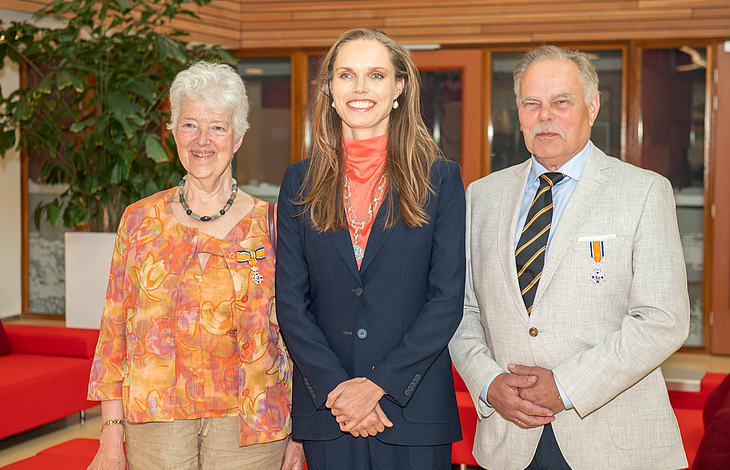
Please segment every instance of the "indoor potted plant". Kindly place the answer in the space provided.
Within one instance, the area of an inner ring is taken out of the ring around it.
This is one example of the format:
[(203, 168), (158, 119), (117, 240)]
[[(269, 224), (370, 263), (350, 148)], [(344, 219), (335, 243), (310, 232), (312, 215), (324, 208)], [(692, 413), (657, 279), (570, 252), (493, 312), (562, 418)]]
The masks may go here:
[[(56, 0), (35, 13), (35, 17), (59, 17), (65, 25), (59, 28), (40, 28), (28, 23), (0, 24), (0, 69), (6, 57), (26, 68), (26, 83), (0, 102), (0, 156), (16, 145), (42, 164), (38, 181), (47, 184), (65, 184), (67, 188), (59, 197), (40, 203), (32, 213), (37, 227), (44, 217), (55, 227), (61, 220), (66, 227), (85, 227), (98, 232), (116, 232), (123, 209), (131, 202), (177, 184), (183, 174), (171, 135), (164, 129), (168, 112), (166, 91), (174, 76), (198, 57), (236, 62), (233, 56), (216, 46), (192, 45), (184, 40), (186, 33), (169, 27), (171, 21), (178, 15), (197, 16), (183, 7), (189, 0)], [(97, 282), (100, 276), (105, 287), (111, 251), (104, 261), (94, 261), (104, 275), (93, 275)], [(86, 281), (81, 281), (85, 300), (89, 293)], [(197, 5), (207, 4), (211, 0), (191, 0)], [(68, 320), (68, 288), (71, 276), (66, 272)], [(98, 318), (102, 310), (95, 305), (95, 314)], [(90, 245), (82, 241), (85, 253)]]

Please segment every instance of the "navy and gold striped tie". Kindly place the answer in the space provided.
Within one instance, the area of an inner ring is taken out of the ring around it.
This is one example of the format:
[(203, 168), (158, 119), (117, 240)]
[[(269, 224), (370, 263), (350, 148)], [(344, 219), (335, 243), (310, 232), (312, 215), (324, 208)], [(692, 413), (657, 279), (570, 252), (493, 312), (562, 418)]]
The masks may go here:
[(550, 172), (541, 175), (539, 188), (531, 205), (517, 246), (515, 255), (518, 278), (521, 292), (528, 314), (531, 314), (535, 293), (542, 273), (547, 242), (552, 220), (553, 206), (551, 188), (564, 178), (564, 173)]

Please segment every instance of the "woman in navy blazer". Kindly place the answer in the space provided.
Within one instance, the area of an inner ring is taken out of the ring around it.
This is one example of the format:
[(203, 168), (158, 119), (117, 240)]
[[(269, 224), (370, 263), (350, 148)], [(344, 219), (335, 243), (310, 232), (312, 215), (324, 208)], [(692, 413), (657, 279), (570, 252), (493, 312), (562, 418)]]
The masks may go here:
[[(443, 158), (428, 134), (420, 114), (418, 72), (402, 46), (377, 29), (358, 29), (344, 33), (326, 55), (317, 82), (318, 90), (311, 116), (313, 142), (309, 159), (291, 165), (286, 172), (279, 196), (276, 290), (277, 315), (287, 346), (296, 366), (293, 375), (293, 438), (303, 440), (308, 469), (450, 469), (451, 442), (462, 439), (447, 345), (461, 320), (465, 277), (465, 205), (463, 184), (458, 165)], [(358, 190), (364, 192), (371, 214), (353, 204)], [(354, 155), (361, 145), (373, 145), (373, 154)], [(358, 189), (357, 175), (367, 174), (372, 173)], [(353, 164), (368, 167), (356, 174), (350, 172)], [(376, 158), (382, 141), (380, 168)]]

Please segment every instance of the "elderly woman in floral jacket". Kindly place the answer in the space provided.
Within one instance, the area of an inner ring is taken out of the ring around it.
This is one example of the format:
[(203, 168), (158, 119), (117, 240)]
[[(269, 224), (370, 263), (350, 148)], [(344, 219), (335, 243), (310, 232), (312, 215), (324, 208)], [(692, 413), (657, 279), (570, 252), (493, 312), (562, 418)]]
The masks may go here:
[(274, 305), (274, 271), (275, 257), (274, 210), (269, 204), (240, 191), (232, 174), (231, 162), (248, 128), (248, 101), (241, 77), (228, 65), (200, 62), (178, 74), (170, 89), (171, 121), (168, 126), (174, 135), (179, 157), (187, 173), (178, 187), (160, 192), (128, 206), (123, 216), (116, 240), (101, 328), (90, 380), (88, 398), (102, 401), (102, 424), (100, 448), (89, 469), (217, 469), (297, 469), (304, 463), (300, 444), (290, 441), (291, 363), (279, 332)]

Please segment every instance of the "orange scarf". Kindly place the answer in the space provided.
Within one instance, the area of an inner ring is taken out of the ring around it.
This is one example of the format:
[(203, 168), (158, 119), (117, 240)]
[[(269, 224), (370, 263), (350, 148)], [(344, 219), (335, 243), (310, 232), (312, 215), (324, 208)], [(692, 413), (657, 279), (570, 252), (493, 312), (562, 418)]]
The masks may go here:
[[(345, 172), (351, 192), (351, 200), (356, 222), (360, 222), (364, 218), (373, 199), (374, 193), (379, 185), (381, 175), (384, 170), (387, 151), (387, 145), (388, 135), (384, 135), (362, 140), (358, 140), (343, 138), (345, 161)], [(369, 222), (359, 232), (358, 244), (365, 249), (377, 211), (382, 203), (382, 198), (373, 209), (373, 215)], [(351, 238), (354, 244), (354, 229), (351, 222), (352, 215), (348, 213), (348, 222)], [(362, 262), (357, 262), (359, 267)]]

